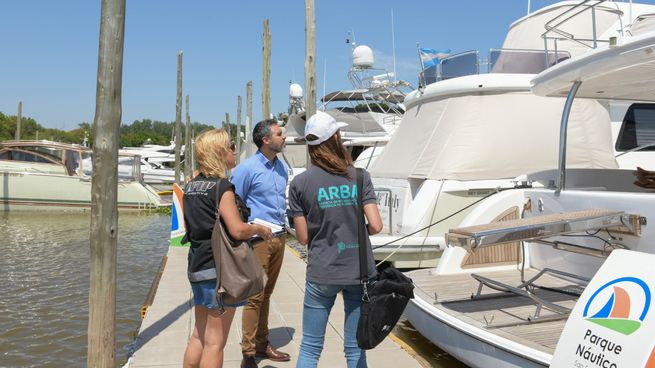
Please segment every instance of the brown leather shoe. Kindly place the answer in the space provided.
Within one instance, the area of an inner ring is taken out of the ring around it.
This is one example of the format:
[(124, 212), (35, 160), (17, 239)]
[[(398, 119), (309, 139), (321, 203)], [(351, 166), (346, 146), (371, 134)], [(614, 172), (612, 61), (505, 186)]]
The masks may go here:
[(285, 362), (290, 360), (290, 355), (286, 353), (279, 351), (272, 347), (269, 342), (265, 350), (266, 351), (259, 351), (259, 349), (256, 353), (257, 356), (267, 358), (273, 361), (281, 362)]
[(241, 364), (240, 368), (257, 368), (257, 364), (254, 356), (244, 355)]

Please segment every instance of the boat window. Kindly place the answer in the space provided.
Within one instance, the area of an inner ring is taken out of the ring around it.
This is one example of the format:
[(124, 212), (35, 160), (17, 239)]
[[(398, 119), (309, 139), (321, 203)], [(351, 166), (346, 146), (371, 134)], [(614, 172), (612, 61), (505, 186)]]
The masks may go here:
[(468, 51), (456, 54), (442, 60), (440, 64), (431, 66), (423, 70), (419, 76), (421, 84), (426, 85), (436, 82), (440, 80), (449, 79), (469, 75), (479, 74), (479, 55), (478, 51)]
[(499, 49), (491, 49), (489, 52), (489, 73), (512, 73), (537, 74), (549, 67), (564, 60), (570, 58), (570, 53), (566, 52), (548, 52), (548, 57), (546, 57), (546, 52), (542, 50)]
[[(37, 155), (50, 160), (50, 161), (43, 161), (48, 162), (52, 161), (53, 162), (63, 163), (63, 150), (56, 148), (41, 146), (21, 146), (20, 149), (22, 151), (27, 151), (32, 152)], [(37, 162), (36, 160), (32, 162)]]
[(478, 51), (469, 51), (463, 53), (457, 54), (444, 59), (441, 64), (441, 73), (442, 79), (448, 79), (462, 76), (479, 74), (479, 60)]
[(22, 150), (4, 150), (0, 155), (0, 159), (10, 160), (15, 161), (34, 162), (39, 163), (49, 163), (47, 164), (57, 163), (56, 161), (35, 153), (30, 152)]
[(452, 55), (442, 60), (440, 64), (430, 66), (419, 73), (419, 84), (428, 85), (437, 81), (471, 75), (481, 74), (481, 70), (490, 73), (506, 73), (537, 74), (549, 67), (569, 58), (571, 53), (564, 51), (550, 51), (546, 54), (544, 50), (510, 49), (490, 49), (487, 60), (480, 59), (478, 51), (468, 51)]
[(617, 151), (624, 151), (636, 149), (643, 151), (655, 151), (655, 104), (635, 103), (630, 106), (627, 111), (623, 121), (617, 142), (615, 147)]

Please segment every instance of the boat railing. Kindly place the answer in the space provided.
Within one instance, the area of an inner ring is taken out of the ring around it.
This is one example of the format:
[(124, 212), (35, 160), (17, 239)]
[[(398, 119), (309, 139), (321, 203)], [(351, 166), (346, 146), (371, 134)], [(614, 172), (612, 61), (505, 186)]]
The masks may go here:
[[(560, 43), (558, 42), (566, 41), (574, 42), (588, 48), (593, 49), (597, 48), (599, 43), (609, 43), (610, 39), (599, 39), (597, 32), (597, 14), (599, 10), (616, 15), (620, 25), (618, 32), (623, 36), (624, 27), (622, 19), (623, 12), (618, 9), (614, 9), (607, 7), (600, 8), (599, 5), (608, 0), (583, 0), (544, 24), (546, 30), (541, 36), (544, 41), (545, 50), (549, 51), (549, 40), (552, 44), (556, 54)], [(564, 26), (575, 20), (579, 20), (581, 16), (587, 16), (586, 12), (590, 16), (591, 30), (591, 37), (582, 36), (571, 33), (564, 30)]]
[(420, 85), (427, 85), (438, 81), (470, 75), (477, 75), (483, 72), (490, 73), (509, 73), (536, 74), (564, 59), (570, 58), (570, 53), (563, 51), (557, 51), (522, 49), (513, 49), (495, 48), (489, 50), (487, 59), (481, 59), (479, 51), (475, 50), (466, 51), (452, 55), (444, 59), (438, 64), (428, 67), (419, 74)]

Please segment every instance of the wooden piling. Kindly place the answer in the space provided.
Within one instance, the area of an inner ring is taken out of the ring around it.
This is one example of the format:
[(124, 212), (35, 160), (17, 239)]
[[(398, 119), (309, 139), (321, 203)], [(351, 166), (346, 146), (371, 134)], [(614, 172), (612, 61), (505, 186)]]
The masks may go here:
[(246, 111), (247, 115), (246, 126), (246, 139), (245, 143), (246, 147), (246, 157), (249, 157), (253, 155), (252, 148), (253, 144), (252, 143), (252, 134), (253, 122), (252, 117), (253, 119), (252, 112), (252, 81), (247, 82), (246, 105)]
[(22, 110), (22, 101), (18, 101), (17, 115), (16, 126), (15, 136), (15, 140), (20, 140), (21, 138), (21, 130)]
[(228, 132), (228, 137), (231, 137), (230, 126), (230, 117), (229, 113), (226, 112), (225, 115), (225, 127), (227, 134)]
[[(306, 92), (305, 111), (306, 120), (316, 113), (316, 85), (315, 62), (315, 50), (316, 46), (315, 37), (316, 32), (315, 17), (315, 4), (314, 0), (305, 0), (305, 19), (306, 23), (305, 27), (306, 37), (305, 79), (305, 90)], [(306, 167), (310, 167), (310, 163), (309, 152), (307, 151)]]
[(180, 149), (182, 137), (181, 136), (181, 122), (182, 100), (182, 71), (183, 53), (180, 49), (177, 56), (177, 86), (176, 109), (175, 134), (175, 181), (177, 184), (181, 184), (180, 177)]
[(236, 158), (236, 162), (238, 165), (240, 161), (241, 149), (241, 130), (242, 122), (241, 118), (242, 110), (242, 97), (238, 95), (237, 100), (237, 120), (236, 143), (236, 150), (237, 154)]
[(192, 172), (191, 169), (191, 156), (190, 152), (191, 148), (191, 129), (190, 114), (189, 99), (189, 95), (186, 95), (186, 115), (185, 138), (184, 163), (184, 178), (191, 177)]
[(118, 161), (119, 131), (121, 119), (122, 68), (123, 60), (125, 14), (125, 0), (101, 0), (101, 14), (96, 95), (96, 108), (94, 120), (94, 134), (93, 151), (94, 159), (91, 189), (90, 262), (89, 307), (87, 344), (87, 367), (116, 368), (115, 350), (116, 279), (118, 219), (117, 204), (118, 181), (116, 168)]
[(263, 52), (262, 75), (262, 111), (263, 119), (270, 119), (270, 68), (271, 46), (271, 37), (269, 25), (269, 19), (265, 19), (263, 23), (264, 30), (263, 37)]

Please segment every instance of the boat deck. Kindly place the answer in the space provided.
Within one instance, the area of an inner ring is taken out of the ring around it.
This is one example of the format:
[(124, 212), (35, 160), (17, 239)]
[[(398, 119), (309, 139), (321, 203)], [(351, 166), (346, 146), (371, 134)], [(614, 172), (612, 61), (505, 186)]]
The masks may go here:
[[(416, 296), (430, 302), (437, 308), (475, 327), (482, 328), (499, 336), (525, 345), (549, 354), (553, 353), (566, 320), (559, 314), (542, 307), (538, 318), (534, 318), (537, 307), (530, 298), (510, 293), (497, 291), (485, 286), (481, 293), (482, 297), (471, 298), (478, 290), (480, 283), (469, 274), (447, 275), (434, 275), (432, 269), (414, 271), (409, 274), (416, 286), (415, 292)], [(572, 309), (578, 297), (574, 293), (582, 293), (582, 288), (579, 284), (545, 273), (533, 283), (541, 288), (534, 288), (534, 294), (545, 301), (553, 303), (559, 306)], [(514, 286), (522, 284), (520, 270), (481, 272), (476, 274)], [(524, 279), (530, 279), (539, 272), (534, 269), (526, 269)], [(559, 292), (555, 290), (564, 290), (570, 293)]]

